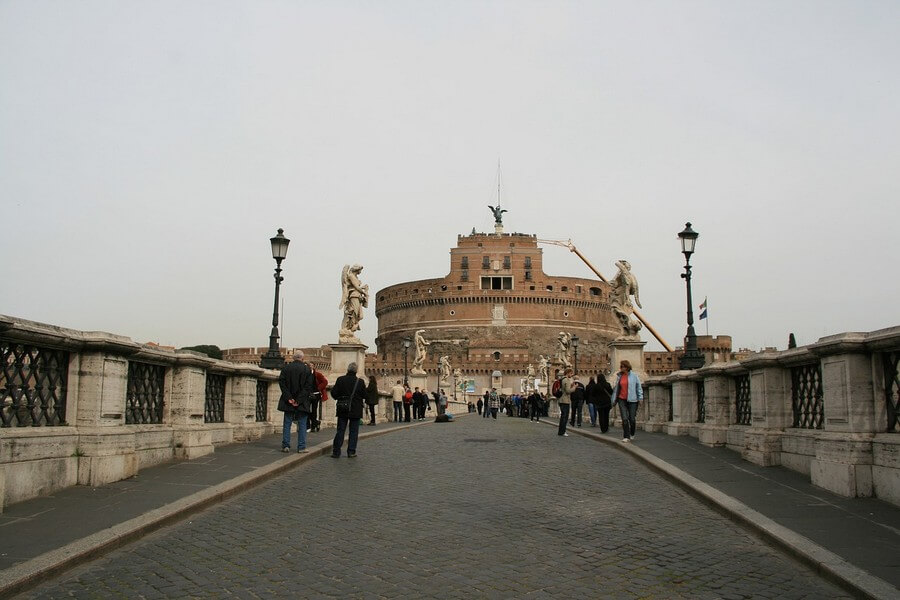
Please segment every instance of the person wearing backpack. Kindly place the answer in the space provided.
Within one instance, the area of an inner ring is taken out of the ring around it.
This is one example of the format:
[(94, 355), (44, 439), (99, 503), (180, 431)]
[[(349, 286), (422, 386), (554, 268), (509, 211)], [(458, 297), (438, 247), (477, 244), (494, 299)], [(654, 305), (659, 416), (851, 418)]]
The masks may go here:
[(413, 400), (413, 395), (407, 384), (405, 390), (403, 397), (404, 422), (411, 423), (411, 408)]

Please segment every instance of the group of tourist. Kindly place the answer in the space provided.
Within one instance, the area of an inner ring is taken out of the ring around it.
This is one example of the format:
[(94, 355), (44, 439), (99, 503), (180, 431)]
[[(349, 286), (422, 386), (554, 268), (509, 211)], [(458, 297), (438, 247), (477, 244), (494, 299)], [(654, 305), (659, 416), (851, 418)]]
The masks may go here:
[(614, 401), (620, 412), (623, 426), (623, 443), (629, 442), (635, 437), (637, 409), (639, 402), (643, 400), (643, 390), (639, 377), (633, 371), (629, 360), (621, 360), (615, 385), (611, 386), (605, 377), (598, 375), (596, 380), (591, 376), (587, 387), (583, 386), (571, 367), (558, 375), (553, 387), (553, 394), (558, 400), (560, 411), (558, 435), (567, 436), (567, 425), (582, 427), (583, 403), (588, 402), (591, 426), (600, 426), (601, 432), (606, 433), (609, 427), (609, 413)]
[[(410, 422), (414, 420), (423, 421), (426, 417), (426, 412), (432, 410), (428, 390), (415, 386), (412, 390), (408, 384), (403, 384), (398, 379), (391, 389), (394, 422)], [(446, 412), (448, 401), (445, 391), (441, 390), (430, 394), (434, 401), (437, 415), (441, 415)]]

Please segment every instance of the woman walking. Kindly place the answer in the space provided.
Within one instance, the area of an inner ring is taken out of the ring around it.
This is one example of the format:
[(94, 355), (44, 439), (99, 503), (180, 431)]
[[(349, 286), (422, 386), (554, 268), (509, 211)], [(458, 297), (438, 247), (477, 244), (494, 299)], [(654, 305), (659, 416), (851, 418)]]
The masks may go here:
[(632, 372), (632, 366), (628, 360), (622, 360), (620, 364), (620, 371), (617, 376), (616, 384), (613, 389), (613, 397), (618, 405), (623, 423), (623, 443), (628, 443), (635, 436), (637, 407), (639, 403), (643, 398), (643, 392), (641, 383), (637, 375)]
[(366, 403), (370, 417), (369, 425), (373, 426), (376, 425), (376, 408), (379, 402), (379, 393), (376, 378), (374, 375), (369, 375), (369, 382), (366, 391)]

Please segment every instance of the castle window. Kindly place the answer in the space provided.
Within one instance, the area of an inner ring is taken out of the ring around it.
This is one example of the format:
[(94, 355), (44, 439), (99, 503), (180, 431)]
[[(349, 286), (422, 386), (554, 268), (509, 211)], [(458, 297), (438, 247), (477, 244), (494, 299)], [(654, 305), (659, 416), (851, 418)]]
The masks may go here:
[(500, 361), (501, 357), (501, 353), (499, 351), (495, 351), (492, 356), (495, 361)]
[(534, 285), (530, 285), (532, 286), (529, 286), (529, 290), (532, 291), (536, 290)]
[(591, 296), (601, 296), (601, 292), (600, 288), (596, 287), (591, 287), (589, 291)]
[(468, 269), (469, 265), (468, 256), (464, 256), (463, 258), (462, 256), (461, 267), (464, 269)]
[(511, 257), (509, 256), (504, 256), (503, 263), (503, 268), (506, 269), (510, 269), (511, 267)]
[(576, 293), (583, 293), (583, 286), (581, 285), (576, 285)]
[(480, 289), (485, 290), (513, 290), (513, 278), (509, 276), (482, 276)]
[(468, 275), (468, 271), (467, 269), (463, 269), (461, 273), (461, 281), (468, 281), (469, 279)]
[(524, 262), (525, 269), (530, 269), (532, 268), (532, 264), (531, 257), (525, 257)]
[(561, 289), (562, 292), (566, 292), (568, 291), (568, 287), (566, 286), (562, 286)]
[(553, 286), (551, 285), (547, 285), (546, 288), (547, 291), (553, 291)]
[(532, 272), (530, 271), (525, 271), (525, 280), (529, 280), (529, 282), (532, 278)]
[(444, 285), (439, 286), (441, 287), (441, 291), (447, 291), (447, 287), (448, 286)]
[(450, 310), (449, 313), (452, 317), (453, 316), (456, 314), (455, 311), (456, 310)]

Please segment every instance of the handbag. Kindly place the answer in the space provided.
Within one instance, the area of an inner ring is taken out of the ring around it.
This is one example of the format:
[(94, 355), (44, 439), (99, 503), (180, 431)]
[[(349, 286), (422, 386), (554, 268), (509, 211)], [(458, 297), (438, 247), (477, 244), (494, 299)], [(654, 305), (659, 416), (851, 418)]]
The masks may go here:
[(342, 398), (336, 399), (336, 414), (340, 417), (348, 417), (351, 406), (352, 398), (359, 384), (359, 379), (356, 379), (354, 387), (350, 395)]

